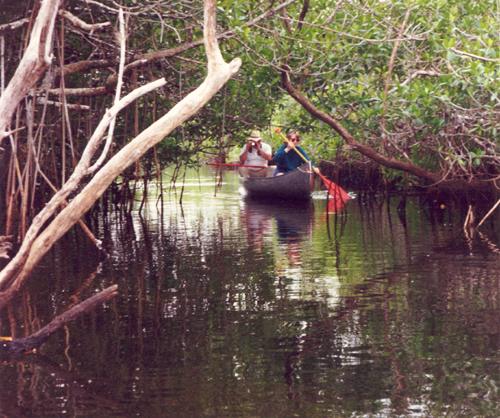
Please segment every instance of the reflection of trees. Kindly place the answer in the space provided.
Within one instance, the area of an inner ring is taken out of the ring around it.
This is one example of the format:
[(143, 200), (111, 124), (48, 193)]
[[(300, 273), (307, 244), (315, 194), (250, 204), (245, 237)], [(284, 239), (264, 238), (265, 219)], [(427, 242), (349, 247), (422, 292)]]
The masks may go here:
[[(0, 383), (1, 392), (16, 395), (7, 397), (0, 396), (0, 412), (10, 417), (43, 416), (58, 416), (61, 408), (62, 398), (67, 413), (75, 416), (86, 415), (97, 407), (102, 412), (110, 415), (123, 414), (123, 407), (117, 402), (102, 392), (102, 388), (95, 385), (76, 373), (67, 370), (46, 357), (29, 355), (21, 360), (10, 359), (0, 363), (2, 370), (2, 379)], [(58, 387), (57, 393), (47, 391), (47, 387)], [(11, 383), (16, 382), (15, 388)]]
[[(351, 288), (352, 296), (344, 296), (333, 317), (321, 319), (325, 314), (318, 308), (318, 316), (307, 322), (300, 332), (284, 339), (290, 348), (284, 360), (284, 375), (293, 399), (308, 397), (308, 387), (332, 387), (332, 397), (312, 395), (316, 401), (342, 403), (344, 413), (359, 412), (361, 403), (370, 399), (376, 403), (387, 392), (388, 405), (379, 404), (374, 409), (389, 410), (399, 414), (408, 412), (409, 405), (422, 411), (444, 411), (455, 408), (458, 412), (463, 408), (475, 416), (484, 408), (491, 413), (495, 406), (495, 371), (489, 370), (487, 361), (477, 361), (468, 368), (472, 371), (466, 384), (460, 385), (460, 364), (468, 364), (471, 354), (483, 360), (498, 350), (498, 322), (492, 323), (498, 316), (498, 276), (494, 261), (472, 259), (471, 266), (459, 259), (466, 250), (463, 240), (459, 247), (455, 238), (450, 241), (458, 248), (442, 248), (443, 228), (435, 228), (437, 249), (415, 250), (414, 231), (408, 230), (403, 220), (394, 224), (391, 219), (375, 216), (376, 224), (362, 222), (362, 248), (372, 256), (377, 254), (371, 241), (377, 239), (381, 246), (380, 237), (389, 237), (394, 249), (400, 242), (406, 245), (393, 255), (392, 265), (399, 258), (393, 273), (383, 273)], [(440, 327), (433, 329), (421, 326), (429, 320)], [(475, 250), (479, 251), (483, 240), (475, 242)], [(438, 289), (429, 288), (430, 282), (439, 285)], [(453, 370), (452, 380), (444, 371)], [(458, 345), (449, 346), (458, 337)], [(432, 380), (441, 374), (444, 379)], [(366, 214), (367, 220), (371, 215), (369, 210)], [(454, 254), (460, 254), (458, 260)]]
[[(495, 402), (495, 365), (489, 369), (485, 357), (496, 355), (499, 346), (497, 317), (499, 284), (492, 255), (464, 261), (464, 247), (455, 240), (449, 248), (442, 229), (419, 231), (413, 212), (408, 212), (406, 228), (387, 207), (375, 205), (364, 211), (362, 223), (350, 213), (342, 235), (328, 237), (320, 244), (339, 257), (309, 270), (320, 276), (330, 261), (344, 286), (337, 305), (333, 309), (321, 297), (293, 298), (290, 294), (290, 277), (278, 281), (274, 273), (274, 255), (265, 251), (259, 255), (234, 225), (240, 218), (239, 208), (230, 220), (221, 216), (193, 223), (185, 218), (186, 230), (179, 229), (178, 220), (167, 216), (159, 222), (132, 216), (114, 219), (112, 224), (102, 225), (116, 243), (108, 264), (104, 263), (100, 281), (119, 282), (122, 296), (112, 307), (113, 315), (94, 315), (82, 319), (71, 330), (69, 353), (75, 372), (83, 380), (96, 380), (111, 399), (126, 400), (130, 410), (139, 409), (144, 416), (180, 415), (185, 416), (269, 416), (270, 404), (275, 416), (347, 416), (351, 414), (408, 414), (410, 404), (429, 416), (439, 416), (445, 411), (468, 411), (470, 416), (487, 416)], [(57, 293), (76, 294), (87, 291), (78, 281), (69, 284), (61, 279)], [(23, 303), (27, 323), (35, 319), (27, 311), (51, 317), (28, 297)], [(47, 353), (64, 365), (60, 344), (64, 344), (62, 336), (47, 345)], [(45, 384), (45, 393), (54, 395), (59, 389), (42, 367), (39, 382)], [(421, 233), (432, 235), (422, 242), (435, 242), (434, 248), (420, 246), (419, 239)], [(45, 399), (40, 386), (34, 385), (33, 395), (25, 401), (31, 403), (36, 396)], [(13, 397), (13, 388), (0, 393), (2, 405)], [(64, 398), (79, 399), (69, 385)], [(18, 380), (26, 386), (30, 379), (20, 373)], [(11, 370), (12, 365), (1, 365), (0, 373)]]

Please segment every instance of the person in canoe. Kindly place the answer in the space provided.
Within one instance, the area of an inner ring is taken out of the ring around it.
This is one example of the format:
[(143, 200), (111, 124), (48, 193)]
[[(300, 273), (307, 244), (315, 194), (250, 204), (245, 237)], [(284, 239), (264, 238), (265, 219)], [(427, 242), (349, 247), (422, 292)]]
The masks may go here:
[(239, 170), (241, 176), (248, 177), (265, 177), (267, 173), (268, 162), (272, 159), (272, 149), (270, 145), (262, 141), (261, 135), (258, 130), (253, 130), (242, 149), (239, 158), (241, 164), (249, 167), (241, 167)]
[(276, 169), (274, 173), (275, 176), (284, 174), (294, 170), (303, 164), (304, 164), (304, 160), (310, 161), (310, 159), (305, 151), (300, 145), (300, 134), (296, 131), (290, 131), (286, 136), (286, 140), (276, 152), (273, 157), (273, 161), (276, 165)]

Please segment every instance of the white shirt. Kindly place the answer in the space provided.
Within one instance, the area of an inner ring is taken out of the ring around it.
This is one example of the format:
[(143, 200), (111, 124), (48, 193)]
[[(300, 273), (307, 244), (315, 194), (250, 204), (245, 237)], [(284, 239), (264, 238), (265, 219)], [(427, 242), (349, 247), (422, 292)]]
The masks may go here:
[[(245, 165), (268, 166), (268, 161), (261, 156), (257, 154), (257, 151), (255, 147), (253, 147), (252, 150), (247, 153), (247, 158), (244, 164)], [(272, 155), (272, 147), (268, 144), (260, 141), (261, 146), (261, 150), (267, 154)], [(242, 149), (240, 153), (240, 158), (247, 150), (247, 145), (245, 144)]]

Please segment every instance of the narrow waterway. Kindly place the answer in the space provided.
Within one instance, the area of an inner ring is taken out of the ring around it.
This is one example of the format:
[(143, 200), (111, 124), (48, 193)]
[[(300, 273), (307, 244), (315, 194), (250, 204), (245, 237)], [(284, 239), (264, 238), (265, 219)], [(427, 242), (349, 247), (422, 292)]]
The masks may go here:
[(69, 305), (113, 283), (119, 284), (119, 297), (56, 334), (36, 355), (0, 361), (0, 411), (5, 417), (61, 417), (303, 417), (404, 416), (497, 417), (500, 406), (500, 246), (498, 217), (490, 220), (473, 236), (465, 235), (457, 211), (444, 206), (434, 212), (419, 205), (417, 199), (409, 200), (404, 217), (397, 209), (398, 201), (353, 199), (338, 216), (325, 214), (325, 201), (319, 192), (310, 204), (290, 205), (247, 201), (240, 195), (237, 175), (227, 172), (216, 190), (212, 171), (188, 175), (180, 204), (180, 189), (158, 201), (154, 187), (141, 215), (135, 210), (129, 217), (114, 211), (97, 220), (98, 233), (110, 255), (101, 260), (83, 236), (70, 233), (30, 280), (25, 291), (11, 307), (0, 314), (2, 335), (31, 333)]

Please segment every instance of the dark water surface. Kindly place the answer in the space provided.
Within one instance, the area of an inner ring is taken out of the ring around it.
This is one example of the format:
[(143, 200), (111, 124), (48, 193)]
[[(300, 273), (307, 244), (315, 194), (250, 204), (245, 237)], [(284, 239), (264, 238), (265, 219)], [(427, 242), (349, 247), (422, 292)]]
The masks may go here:
[(6, 417), (133, 417), (350, 417), (355, 416), (498, 417), (500, 409), (500, 267), (498, 217), (470, 238), (463, 233), (460, 217), (445, 208), (432, 213), (412, 201), (408, 203), (405, 219), (397, 215), (397, 201), (364, 202), (360, 198), (348, 203), (341, 217), (325, 216), (325, 200), (315, 198), (310, 205), (283, 206), (244, 201), (239, 195), (236, 175), (228, 173), (215, 197), (213, 177), (208, 173), (188, 179), (181, 207), (176, 196), (160, 204), (152, 196), (140, 217), (136, 210), (129, 218), (114, 212), (99, 220), (99, 233), (111, 255), (101, 263), (85, 238), (70, 233), (31, 279), (26, 290), (11, 308), (1, 313), (1, 335), (24, 335), (42, 326), (71, 303), (113, 283), (120, 284), (120, 297), (54, 335), (38, 354), (0, 362), (0, 412)]

